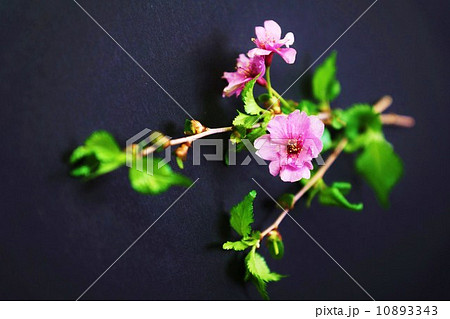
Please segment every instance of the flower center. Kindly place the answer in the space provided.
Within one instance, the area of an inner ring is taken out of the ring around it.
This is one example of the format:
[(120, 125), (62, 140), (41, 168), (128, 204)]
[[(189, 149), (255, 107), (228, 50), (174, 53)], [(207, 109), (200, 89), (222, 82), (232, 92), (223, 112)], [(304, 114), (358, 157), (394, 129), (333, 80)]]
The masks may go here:
[(302, 149), (303, 144), (301, 140), (293, 139), (289, 139), (287, 145), (287, 153), (290, 154), (295, 154), (299, 153)]

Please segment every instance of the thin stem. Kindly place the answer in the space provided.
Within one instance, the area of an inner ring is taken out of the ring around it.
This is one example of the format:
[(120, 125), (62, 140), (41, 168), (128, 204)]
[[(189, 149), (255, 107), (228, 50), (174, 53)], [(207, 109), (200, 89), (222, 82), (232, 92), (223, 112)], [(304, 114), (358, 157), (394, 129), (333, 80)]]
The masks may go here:
[(181, 138), (170, 140), (169, 144), (172, 146), (172, 145), (176, 145), (188, 142), (192, 142), (196, 140), (210, 135), (222, 133), (231, 131), (233, 130), (233, 126), (228, 126), (230, 127), (225, 127), (209, 129), (201, 133)]
[[(326, 172), (331, 166), (339, 155), (342, 152), (348, 141), (346, 138), (345, 138), (340, 141), (331, 155), (327, 159), (324, 165), (320, 167), (320, 168), (317, 172), (297, 194), (295, 194), (292, 205), (292, 208), (298, 200), (312, 187), (323, 177)], [(291, 209), (284, 209), (283, 211), (275, 221), (275, 222), (262, 232), (260, 236), (261, 241), (270, 231), (278, 228), (279, 225), (285, 217), (290, 210)]]
[(373, 107), (374, 109), (377, 113), (381, 113), (385, 111), (388, 107), (390, 107), (393, 101), (392, 97), (388, 95), (385, 95), (375, 103)]
[(270, 66), (267, 66), (266, 69), (266, 75), (267, 89), (270, 96), (272, 97), (273, 95), (271, 84), (270, 73)]
[[(231, 131), (233, 130), (233, 126), (228, 126), (230, 127), (225, 127), (209, 129), (201, 133), (185, 137), (174, 139), (169, 140), (168, 144), (164, 146), (166, 147), (185, 143), (190, 142), (190, 143), (196, 140), (210, 135), (222, 133)], [(142, 150), (142, 156), (146, 156), (154, 152), (159, 147), (156, 147), (152, 145)]]
[(381, 122), (386, 125), (394, 125), (409, 128), (414, 126), (415, 125), (415, 121), (413, 117), (403, 115), (399, 115), (394, 113), (391, 113), (387, 114), (382, 114), (381, 117)]

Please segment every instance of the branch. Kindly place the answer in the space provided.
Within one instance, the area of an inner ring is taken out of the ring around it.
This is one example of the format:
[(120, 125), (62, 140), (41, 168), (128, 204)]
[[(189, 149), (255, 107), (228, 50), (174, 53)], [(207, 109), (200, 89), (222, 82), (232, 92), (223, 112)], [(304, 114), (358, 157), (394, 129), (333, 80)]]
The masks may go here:
[[(185, 137), (174, 139), (169, 140), (164, 146), (164, 148), (175, 145), (177, 145), (185, 143), (191, 143), (196, 140), (207, 136), (221, 133), (228, 132), (233, 130), (232, 126), (228, 127), (225, 127), (209, 129), (201, 133)], [(161, 145), (160, 144), (157, 148), (153, 145), (152, 145), (142, 150), (142, 156), (146, 156), (152, 153), (158, 149)]]
[(382, 114), (380, 115), (381, 119), (381, 122), (386, 125), (394, 125), (409, 128), (413, 127), (415, 125), (415, 121), (413, 117), (403, 115), (399, 115), (394, 113), (390, 113), (388, 114)]
[[(164, 146), (164, 148), (175, 145), (186, 143), (191, 143), (196, 140), (210, 135), (233, 131), (234, 126), (228, 126), (230, 127), (225, 127), (208, 129), (201, 133), (185, 137), (169, 140)], [(412, 127), (415, 123), (414, 118), (407, 116), (391, 113), (389, 114), (382, 114), (381, 119), (382, 123), (388, 125), (395, 125), (405, 127)], [(376, 112), (380, 113), (384, 111), (391, 105), (393, 101), (392, 97), (386, 95), (381, 98), (373, 107)], [(141, 154), (142, 156), (146, 156), (152, 153), (158, 149), (161, 145), (157, 146), (151, 145), (143, 150)], [(328, 122), (331, 115), (329, 112), (323, 112), (318, 114), (318, 116), (324, 123)], [(255, 124), (252, 128), (256, 128), (260, 126), (260, 124)], [(278, 93), (272, 89), (275, 93), (276, 96)]]
[[(294, 197), (291, 210), (295, 204), (309, 189), (315, 185), (317, 181), (321, 179), (334, 162), (339, 155), (343, 150), (347, 143), (349, 141), (345, 138), (340, 141), (331, 155), (327, 159), (324, 165), (320, 167), (320, 168), (317, 172), (307, 183)], [(291, 209), (284, 209), (275, 222), (262, 232), (260, 236), (261, 241), (268, 233), (274, 229), (277, 229), (279, 225), (284, 218)]]

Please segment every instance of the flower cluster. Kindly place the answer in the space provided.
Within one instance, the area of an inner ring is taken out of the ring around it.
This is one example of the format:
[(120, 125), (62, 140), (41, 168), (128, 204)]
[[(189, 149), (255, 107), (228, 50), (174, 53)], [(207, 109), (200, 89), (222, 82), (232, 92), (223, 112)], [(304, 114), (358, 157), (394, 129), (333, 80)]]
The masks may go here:
[(287, 33), (285, 37), (281, 39), (282, 32), (280, 27), (274, 20), (268, 20), (264, 22), (264, 27), (259, 26), (255, 27), (256, 39), (251, 39), (257, 47), (248, 51), (247, 56), (241, 53), (237, 61), (236, 72), (225, 72), (223, 78), (228, 81), (228, 85), (223, 91), (223, 97), (229, 97), (233, 95), (239, 96), (246, 83), (258, 77), (258, 83), (264, 87), (266, 83), (262, 78), (266, 72), (266, 67), (270, 67), (274, 53), (278, 54), (283, 58), (286, 63), (291, 64), (295, 63), (296, 54), (296, 50), (288, 47), (294, 43), (294, 36), (292, 32)]

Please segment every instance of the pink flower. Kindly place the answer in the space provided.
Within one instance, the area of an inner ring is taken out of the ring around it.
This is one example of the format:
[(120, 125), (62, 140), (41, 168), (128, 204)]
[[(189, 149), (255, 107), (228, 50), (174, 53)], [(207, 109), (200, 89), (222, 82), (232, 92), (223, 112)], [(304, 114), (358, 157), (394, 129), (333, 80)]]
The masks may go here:
[(267, 129), (270, 134), (266, 134), (255, 140), (254, 145), (257, 150), (256, 154), (265, 160), (270, 160), (269, 169), (270, 173), (274, 176), (280, 175), (281, 179), (286, 182), (294, 182), (303, 178), (310, 179), (310, 172), (313, 168), (312, 159), (317, 157), (321, 151), (323, 147), (321, 139), (324, 129), (324, 123), (316, 116), (309, 116), (304, 112), (297, 110), (287, 116), (283, 115), (275, 116), (268, 124)]
[[(257, 47), (258, 48), (253, 49), (248, 52), (248, 56), (251, 57), (258, 55), (265, 56), (269, 56), (269, 66), (270, 64), (270, 58), (272, 53), (276, 53), (280, 55), (288, 64), (292, 64), (295, 62), (296, 54), (297, 53), (295, 49), (288, 47), (294, 43), (294, 34), (291, 32), (287, 33), (285, 37), (281, 40), (281, 28), (275, 21), (271, 20), (264, 21), (264, 27), (259, 26), (255, 27), (255, 31), (257, 38), (253, 40)], [(282, 48), (285, 44), (286, 48)]]
[(225, 78), (228, 82), (228, 86), (224, 88), (223, 93), (223, 97), (229, 97), (236, 93), (236, 97), (239, 96), (244, 87), (246, 83), (252, 80), (261, 74), (257, 81), (261, 85), (265, 86), (266, 84), (265, 80), (262, 78), (265, 72), (265, 66), (264, 57), (256, 56), (249, 58), (244, 54), (240, 54), (237, 60), (236, 72), (224, 72), (223, 78)]

